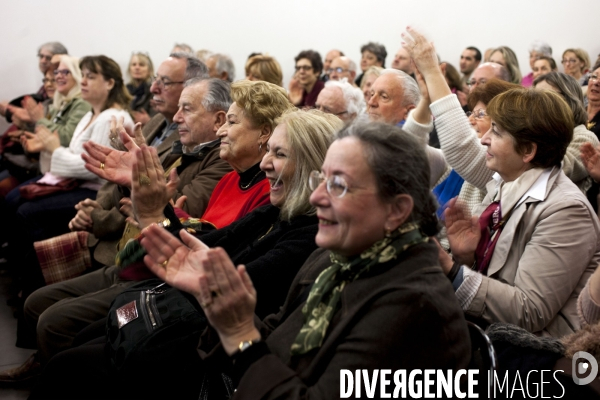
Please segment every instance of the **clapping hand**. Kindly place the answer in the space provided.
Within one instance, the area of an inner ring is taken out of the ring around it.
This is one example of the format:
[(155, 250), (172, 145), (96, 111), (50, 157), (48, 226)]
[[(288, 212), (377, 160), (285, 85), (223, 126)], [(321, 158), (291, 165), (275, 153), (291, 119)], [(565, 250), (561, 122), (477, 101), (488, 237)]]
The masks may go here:
[(120, 132), (120, 136), (121, 140), (128, 151), (121, 151), (104, 146), (91, 141), (84, 143), (83, 146), (87, 153), (82, 153), (82, 159), (86, 162), (85, 168), (97, 175), (101, 178), (126, 187), (131, 188), (131, 174), (134, 156), (132, 151), (139, 148), (139, 147), (127, 133)]
[(591, 143), (584, 143), (580, 148), (581, 157), (586, 169), (590, 175), (596, 182), (600, 181), (600, 146), (595, 149)]
[(124, 125), (124, 117), (119, 117), (118, 121), (115, 116), (111, 116), (110, 126), (109, 137), (111, 145), (114, 148), (121, 151), (128, 151), (128, 148), (124, 144), (120, 138), (120, 135), (123, 133), (127, 135), (132, 138), (134, 142), (138, 147), (146, 144), (145, 138), (144, 138), (140, 124), (136, 124), (132, 130), (130, 125)]
[(448, 202), (448, 205), (444, 213), (445, 217), (445, 223), (450, 246), (454, 259), (464, 265), (472, 265), (475, 259), (475, 251), (481, 237), (481, 233), (479, 224), (479, 220), (477, 216), (471, 216), (465, 204), (454, 198)]
[(91, 231), (93, 225), (93, 221), (91, 217), (92, 211), (96, 209), (102, 209), (101, 205), (96, 201), (89, 198), (79, 202), (75, 207), (76, 210), (78, 210), (76, 216), (70, 221), (68, 226), (71, 231)]

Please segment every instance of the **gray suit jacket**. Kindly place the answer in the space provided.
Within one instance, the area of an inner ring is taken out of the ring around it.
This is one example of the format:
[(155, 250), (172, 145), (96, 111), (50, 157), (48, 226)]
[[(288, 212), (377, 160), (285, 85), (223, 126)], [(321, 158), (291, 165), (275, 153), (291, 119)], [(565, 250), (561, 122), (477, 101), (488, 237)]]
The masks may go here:
[[(586, 198), (570, 179), (566, 177), (562, 170), (555, 168), (550, 176), (543, 201), (529, 197), (514, 209), (497, 242), (487, 273), (466, 312), (477, 317), (482, 317), (490, 322), (506, 322), (520, 326), (529, 331), (561, 337), (580, 328), (577, 312), (577, 297), (600, 261), (600, 226), (598, 219)], [(491, 181), (487, 186), (488, 194), (476, 213), (480, 213), (491, 203), (495, 190), (495, 182)]]

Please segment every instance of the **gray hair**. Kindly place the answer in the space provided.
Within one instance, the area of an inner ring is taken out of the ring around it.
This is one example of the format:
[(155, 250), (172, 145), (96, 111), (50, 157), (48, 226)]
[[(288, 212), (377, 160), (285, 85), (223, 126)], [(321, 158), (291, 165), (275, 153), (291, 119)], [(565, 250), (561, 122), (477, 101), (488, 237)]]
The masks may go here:
[(219, 74), (223, 72), (227, 72), (227, 79), (230, 83), (234, 81), (235, 77), (235, 67), (233, 62), (231, 58), (224, 54), (216, 53), (218, 54), (213, 54), (208, 58), (216, 58), (216, 69)]
[(193, 50), (192, 47), (187, 44), (183, 43), (175, 43), (173, 47), (174, 49), (178, 47), (179, 48), (185, 52), (193, 54)]
[(186, 60), (187, 65), (184, 77), (185, 82), (186, 81), (193, 78), (208, 78), (208, 70), (207, 66), (194, 55), (190, 53), (182, 52), (175, 52), (170, 54), (170, 57), (180, 59)]
[(420, 102), (421, 94), (417, 82), (409, 75), (403, 71), (390, 68), (382, 70), (381, 75), (393, 74), (398, 77), (402, 83), (404, 94), (404, 100), (403, 105), (416, 105)]
[(549, 44), (545, 42), (540, 40), (536, 40), (530, 45), (529, 50), (530, 53), (535, 51), (536, 52), (548, 57), (552, 57), (552, 49)]
[(364, 113), (366, 108), (366, 104), (364, 99), (364, 95), (360, 89), (348, 83), (346, 78), (343, 78), (339, 81), (334, 81), (330, 80), (325, 83), (325, 88), (334, 87), (338, 87), (342, 92), (348, 114), (354, 114), (358, 116)]
[(348, 57), (348, 70), (352, 72), (356, 72), (357, 68), (356, 63), (350, 59)]
[(205, 109), (210, 112), (221, 111), (227, 112), (232, 103), (232, 100), (230, 94), (230, 84), (227, 82), (220, 79), (195, 77), (186, 81), (184, 85), (185, 88), (191, 87), (201, 83), (206, 82), (207, 86), (207, 92), (202, 101), (202, 104)]
[(584, 95), (579, 82), (573, 77), (561, 72), (551, 72), (546, 74), (539, 76), (534, 80), (533, 85), (534, 87), (544, 81), (559, 91), (559, 93), (563, 98), (571, 109), (573, 113), (574, 121), (575, 125), (587, 124), (587, 112), (584, 106)]
[(38, 54), (42, 49), (46, 49), (52, 53), (54, 55), (68, 55), (68, 52), (66, 48), (62, 43), (58, 42), (48, 42), (41, 45), (38, 50)]
[(366, 160), (374, 176), (380, 198), (386, 201), (392, 201), (399, 194), (409, 194), (413, 200), (412, 221), (419, 223), (421, 230), (430, 237), (434, 235), (440, 230), (436, 215), (437, 203), (429, 188), (430, 172), (428, 159), (423, 147), (415, 138), (398, 127), (384, 123), (366, 121), (358, 118), (356, 121), (344, 128), (336, 134), (335, 139), (339, 140), (348, 137), (353, 137), (359, 140), (363, 146)]
[(387, 52), (384, 46), (378, 43), (373, 42), (369, 42), (361, 47), (360, 52), (361, 50), (361, 55), (364, 51), (368, 51), (372, 53), (376, 56), (378, 61), (382, 62), (382, 67), (385, 67), (385, 60), (387, 56)]

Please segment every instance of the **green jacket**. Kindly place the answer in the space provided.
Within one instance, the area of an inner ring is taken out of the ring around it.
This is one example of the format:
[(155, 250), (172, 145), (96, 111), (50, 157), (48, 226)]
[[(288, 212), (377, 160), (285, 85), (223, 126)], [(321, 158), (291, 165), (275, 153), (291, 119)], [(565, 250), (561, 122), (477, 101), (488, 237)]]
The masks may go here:
[(49, 119), (44, 118), (38, 121), (36, 125), (43, 125), (53, 132), (58, 131), (61, 146), (68, 147), (76, 127), (79, 122), (85, 114), (91, 110), (91, 105), (86, 101), (80, 98), (75, 98), (62, 107), (62, 109), (53, 111)]

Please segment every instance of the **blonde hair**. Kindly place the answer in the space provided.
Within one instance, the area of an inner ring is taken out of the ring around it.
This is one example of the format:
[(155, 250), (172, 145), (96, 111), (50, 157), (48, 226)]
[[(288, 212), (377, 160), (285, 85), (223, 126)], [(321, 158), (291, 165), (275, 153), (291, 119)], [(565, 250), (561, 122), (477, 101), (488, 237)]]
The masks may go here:
[(54, 110), (58, 111), (73, 99), (81, 97), (81, 86), (82, 75), (79, 63), (79, 58), (66, 55), (59, 55), (59, 63), (63, 63), (67, 68), (75, 81), (75, 84), (66, 96), (61, 94), (57, 89), (55, 92), (53, 102), (53, 106)]
[(373, 76), (379, 77), (382, 73), (384, 70), (384, 68), (376, 66), (370, 66), (364, 73), (360, 88), (363, 89), (366, 82), (366, 78), (370, 75), (375, 75)]
[(277, 119), (277, 125), (285, 125), (288, 145), (290, 152), (286, 166), (294, 165), (294, 172), (291, 181), (286, 187), (286, 196), (280, 214), (282, 220), (288, 221), (296, 216), (305, 214), (314, 215), (316, 211), (314, 207), (310, 205), (309, 199), (312, 192), (308, 185), (309, 174), (314, 170), (320, 171), (327, 151), (334, 138), (334, 134), (343, 127), (343, 122), (334, 115), (315, 110), (297, 110), (287, 112)]
[(246, 77), (251, 75), (257, 79), (272, 83), (281, 87), (283, 78), (281, 67), (275, 58), (267, 55), (257, 55), (248, 59), (245, 66)]
[(513, 50), (506, 46), (500, 46), (492, 51), (490, 54), (490, 58), (496, 51), (502, 54), (506, 64), (505, 68), (507, 69), (510, 75), (510, 82), (516, 84), (521, 84), (522, 76), (516, 55)]
[(244, 117), (249, 119), (254, 127), (261, 127), (265, 125), (270, 127), (272, 133), (276, 125), (276, 119), (285, 112), (295, 108), (288, 98), (287, 93), (283, 88), (274, 84), (263, 81), (254, 81), (242, 80), (233, 83), (231, 86), (231, 99), (244, 111)]
[(129, 84), (134, 86), (138, 84), (131, 76), (131, 66), (133, 57), (137, 57), (139, 62), (140, 61), (144, 63), (148, 66), (148, 77), (143, 81), (151, 83), (154, 75), (154, 69), (152, 61), (147, 53), (139, 52), (134, 52), (131, 56), (128, 65), (127, 74), (130, 78)]
[(570, 52), (574, 53), (577, 58), (584, 64), (581, 70), (582, 74), (586, 72), (590, 67), (590, 61), (588, 53), (584, 50), (580, 48), (570, 48), (566, 50), (563, 53), (562, 57), (564, 58), (566, 53)]

